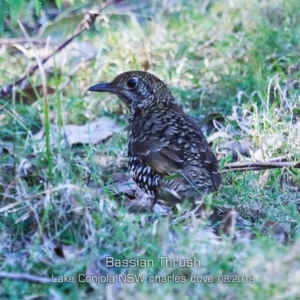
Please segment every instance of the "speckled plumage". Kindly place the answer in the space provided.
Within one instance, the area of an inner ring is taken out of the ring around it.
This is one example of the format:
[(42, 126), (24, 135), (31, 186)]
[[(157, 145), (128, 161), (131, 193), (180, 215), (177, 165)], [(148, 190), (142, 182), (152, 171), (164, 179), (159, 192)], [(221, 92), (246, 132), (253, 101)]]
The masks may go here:
[(110, 83), (99, 84), (91, 87), (90, 91), (110, 92), (119, 96), (129, 108), (130, 112), (128, 131), (128, 166), (133, 179), (139, 187), (151, 196), (154, 204), (157, 199), (161, 199), (173, 205), (187, 199), (194, 203), (203, 194), (217, 190), (221, 183), (221, 176), (218, 170), (218, 163), (215, 156), (195, 121), (187, 115), (183, 111), (177, 104), (171, 92), (162, 81), (150, 73), (138, 71), (132, 71), (120, 74)]

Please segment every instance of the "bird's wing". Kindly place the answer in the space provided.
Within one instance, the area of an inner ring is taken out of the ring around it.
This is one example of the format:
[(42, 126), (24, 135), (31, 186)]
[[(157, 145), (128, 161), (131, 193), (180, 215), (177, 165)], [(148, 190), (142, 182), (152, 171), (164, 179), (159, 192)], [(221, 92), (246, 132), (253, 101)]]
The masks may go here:
[(209, 146), (209, 145), (206, 140), (202, 140), (202, 142), (197, 142), (196, 145), (197, 150), (200, 157), (200, 160), (205, 168), (209, 173), (211, 177), (214, 188), (216, 190), (218, 189), (220, 185), (222, 180), (218, 170), (218, 162), (216, 157)]
[[(163, 176), (168, 176), (176, 175), (172, 179), (179, 182), (192, 185), (197, 186), (193, 178), (188, 170), (192, 166), (186, 168), (184, 160), (184, 154), (176, 140), (172, 140), (172, 142), (168, 139), (156, 139), (154, 136), (142, 142), (136, 141), (132, 143), (130, 149), (132, 154), (138, 158), (142, 162), (151, 167), (154, 171)], [(205, 139), (197, 141), (194, 140), (195, 147), (191, 147), (191, 151), (199, 157), (199, 161), (208, 172), (211, 178), (215, 190), (217, 190), (221, 182), (221, 178), (218, 172), (218, 164), (216, 158)], [(182, 174), (179, 177), (175, 174)]]
[(163, 176), (169, 176), (173, 178), (171, 179), (180, 183), (189, 184), (196, 186), (196, 185), (192, 177), (186, 169), (184, 161), (184, 156), (183, 152), (176, 143), (172, 142), (172, 143), (168, 140), (156, 139), (152, 137), (143, 142), (136, 141), (132, 143), (130, 149), (133, 155), (134, 155), (142, 162), (151, 167), (154, 171)]
[(182, 151), (177, 147), (175, 145), (171, 145), (169, 141), (165, 140), (161, 140), (153, 138), (150, 138), (143, 142), (136, 141), (131, 144), (130, 149), (133, 155), (135, 155), (138, 159), (152, 168), (156, 172), (162, 175), (170, 175), (176, 171), (184, 169), (184, 159)]

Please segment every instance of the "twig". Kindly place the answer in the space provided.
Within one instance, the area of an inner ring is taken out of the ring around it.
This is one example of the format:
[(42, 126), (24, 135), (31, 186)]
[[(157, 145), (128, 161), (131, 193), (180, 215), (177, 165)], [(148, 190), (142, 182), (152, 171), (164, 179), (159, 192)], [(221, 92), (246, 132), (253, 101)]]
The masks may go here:
[(291, 154), (288, 158), (284, 155), (282, 156), (280, 156), (272, 158), (269, 159), (270, 162), (287, 162), (289, 160), (293, 160), (295, 157), (292, 155)]
[(23, 273), (14, 273), (4, 272), (0, 272), (0, 280), (3, 279), (17, 280), (24, 281), (32, 283), (41, 284), (48, 284), (52, 283), (52, 282), (51, 278), (45, 277), (41, 277), (29, 274)]
[[(279, 161), (274, 161), (275, 157), (272, 161), (264, 162), (247, 162), (229, 163), (225, 164), (223, 171), (222, 169), (222, 174), (231, 172), (244, 171), (248, 171), (261, 170), (277, 168), (292, 168), (290, 167), (296, 168), (300, 168), (300, 162), (289, 162), (283, 161), (285, 162)], [(280, 157), (280, 159), (284, 160), (284, 157)]]
[[(86, 30), (88, 30), (94, 23), (96, 19), (105, 8), (116, 3), (121, 2), (114, 0), (108, 0), (102, 8), (98, 12), (89, 11), (78, 25), (72, 35), (52, 52), (52, 53), (42, 60), (41, 59), (41, 64), (45, 64), (51, 57), (59, 52), (69, 44), (76, 37)], [(16, 86), (22, 89), (27, 85), (27, 80), (26, 80), (28, 76), (32, 76), (39, 68), (38, 64), (33, 65), (26, 73), (13, 84), (4, 85), (0, 90), (0, 99), (9, 96), (12, 92), (13, 88)]]
[[(0, 44), (3, 45), (8, 45), (21, 44), (28, 43), (28, 40), (26, 38), (22, 37), (18, 37), (16, 38), (11, 38), (7, 39), (3, 38), (0, 39)], [(46, 39), (40, 38), (33, 38), (31, 39), (32, 43), (37, 44), (46, 44)], [(56, 44), (58, 43), (56, 42), (52, 42)]]

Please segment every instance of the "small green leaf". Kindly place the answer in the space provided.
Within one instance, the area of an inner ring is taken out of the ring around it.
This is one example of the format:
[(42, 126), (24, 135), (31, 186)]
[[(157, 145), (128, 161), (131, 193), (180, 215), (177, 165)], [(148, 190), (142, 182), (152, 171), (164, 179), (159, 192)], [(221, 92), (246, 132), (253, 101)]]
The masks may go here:
[(37, 15), (39, 16), (41, 12), (42, 5), (42, 1), (40, 0), (34, 0), (34, 5), (36, 13), (36, 15)]
[(23, 0), (11, 0), (9, 4), (10, 10), (10, 14), (13, 22), (16, 23), (22, 10), (24, 2)]
[(62, 0), (55, 0), (56, 6), (57, 6), (60, 11), (62, 7)]

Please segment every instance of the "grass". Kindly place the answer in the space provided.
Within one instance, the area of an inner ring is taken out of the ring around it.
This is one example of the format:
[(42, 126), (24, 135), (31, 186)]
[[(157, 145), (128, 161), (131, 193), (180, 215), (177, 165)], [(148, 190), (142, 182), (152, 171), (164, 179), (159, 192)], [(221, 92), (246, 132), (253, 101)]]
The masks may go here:
[[(299, 1), (222, 1), (186, 1), (182, 0), (169, 7), (158, 2), (130, 13), (111, 8), (112, 13), (100, 18), (95, 27), (79, 38), (93, 45), (97, 51), (95, 59), (83, 62), (81, 67), (61, 93), (57, 87), (70, 75), (70, 65), (55, 66), (54, 73), (47, 73), (47, 84), (57, 89), (55, 93), (48, 96), (51, 132), (55, 124), (61, 129), (64, 124), (84, 124), (104, 116), (112, 118), (123, 129), (101, 144), (67, 147), (52, 135), (49, 154), (32, 136), (43, 126), (44, 99), (40, 98), (31, 104), (21, 103), (13, 96), (7, 100), (1, 100), (1, 163), (2, 173), (0, 177), (0, 272), (25, 273), (46, 277), (73, 276), (112, 276), (114, 283), (63, 282), (44, 285), (6, 279), (1, 280), (0, 291), (1, 299), (123, 299), (132, 296), (136, 298), (181, 299), (298, 299), (300, 294), (299, 215), (299, 171), (285, 169), (226, 174), (221, 191), (211, 197), (212, 202), (235, 208), (245, 219), (253, 222), (257, 238), (253, 240), (239, 237), (234, 241), (228, 236), (217, 237), (207, 228), (205, 220), (192, 218), (183, 222), (177, 222), (181, 212), (165, 217), (130, 213), (121, 205), (126, 199), (121, 195), (117, 196), (107, 187), (117, 173), (126, 172), (126, 114), (125, 107), (114, 96), (103, 94), (86, 94), (87, 88), (95, 83), (110, 80), (123, 71), (135, 69), (148, 70), (164, 80), (187, 112), (199, 118), (214, 112), (222, 113), (226, 120), (220, 125), (231, 137), (214, 139), (214, 148), (222, 161), (229, 160), (230, 153), (222, 151), (222, 143), (231, 140), (246, 140), (251, 143), (250, 157), (242, 160), (254, 160), (260, 149), (264, 157), (288, 155), (299, 161), (299, 98), (298, 81), (300, 14)], [(12, 48), (1, 46), (0, 82), (7, 83), (13, 82), (27, 65), (35, 60), (19, 52), (12, 55)], [(107, 255), (119, 259), (143, 259), (154, 263), (154, 267), (123, 267), (105, 268), (103, 261)], [(164, 267), (159, 262), (160, 255), (172, 259), (200, 259), (201, 267)], [(124, 273), (151, 276), (170, 282), (121, 283), (116, 279)], [(269, 220), (280, 222), (289, 236), (287, 244), (278, 243), (283, 231), (262, 234), (263, 223)], [(39, 73), (30, 78), (33, 86), (40, 85)], [(88, 173), (92, 177), (89, 189), (84, 182)], [(240, 114), (238, 119), (232, 114), (235, 106)], [(181, 282), (175, 282), (174, 276), (179, 276)], [(243, 282), (225, 282), (236, 279)], [(33, 172), (30, 178), (25, 172)]]

